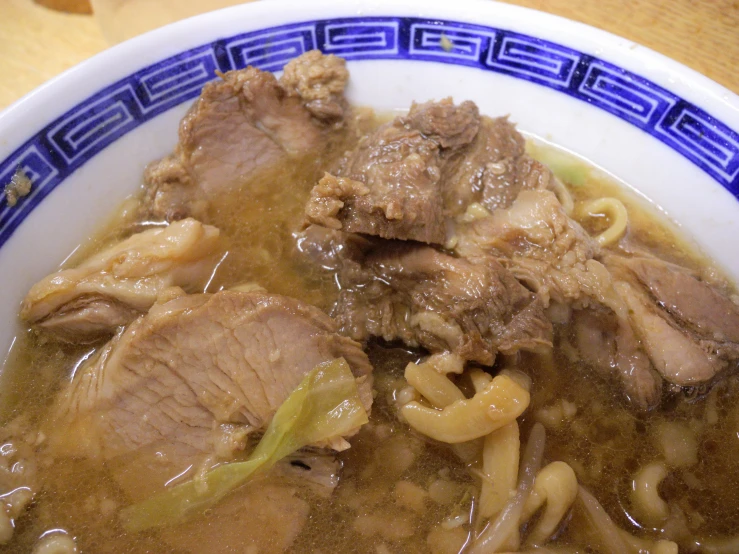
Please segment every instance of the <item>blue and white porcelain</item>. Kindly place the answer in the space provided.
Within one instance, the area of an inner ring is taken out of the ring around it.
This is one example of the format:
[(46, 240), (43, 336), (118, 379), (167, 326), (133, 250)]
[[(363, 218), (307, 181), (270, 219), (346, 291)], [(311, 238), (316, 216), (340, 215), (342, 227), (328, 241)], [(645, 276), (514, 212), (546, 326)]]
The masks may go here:
[(289, 59), (315, 48), (347, 58), (351, 73), (350, 100), (382, 110), (405, 109), (410, 102), (452, 96), (458, 101), (472, 99), (488, 115), (509, 114), (522, 131), (558, 145), (590, 160), (660, 206), (696, 243), (734, 278), (739, 278), (739, 130), (739, 97), (688, 68), (631, 42), (584, 25), (539, 12), (485, 0), (426, 1), (408, 0), (271, 0), (222, 10), (177, 23), (114, 47), (54, 79), (0, 114), (0, 185), (5, 185), (19, 167), (33, 180), (32, 192), (12, 207), (0, 199), (0, 350), (5, 352), (14, 334), (18, 303), (32, 283), (52, 270), (139, 186), (144, 165), (170, 152), (176, 143), (178, 122), (205, 83), (215, 78), (215, 72), (253, 66), (278, 72)]

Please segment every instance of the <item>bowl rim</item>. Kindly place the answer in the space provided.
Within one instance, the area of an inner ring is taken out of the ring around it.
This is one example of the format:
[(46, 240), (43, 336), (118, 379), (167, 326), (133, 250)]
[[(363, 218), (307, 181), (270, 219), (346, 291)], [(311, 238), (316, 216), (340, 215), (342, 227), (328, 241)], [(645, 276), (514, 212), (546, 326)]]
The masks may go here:
[[(307, 5), (298, 0), (272, 0), (235, 6), (189, 18), (146, 33), (104, 51), (62, 73), (0, 112), (0, 184), (5, 184), (17, 167), (23, 167), (36, 187), (12, 209), (0, 198), (0, 248), (33, 210), (53, 189), (107, 146), (155, 116), (197, 96), (203, 83), (214, 77), (212, 72), (187, 90), (142, 114), (111, 113), (111, 117), (132, 117), (98, 143), (75, 150), (73, 132), (84, 139), (90, 121), (79, 116), (107, 114), (100, 106), (115, 108), (118, 88), (137, 85), (163, 67), (185, 67), (194, 59), (212, 57), (213, 68), (225, 70), (243, 67), (232, 55), (229, 64), (215, 51), (274, 32), (288, 32), (313, 25), (313, 46), (355, 60), (406, 59), (466, 65), (518, 77), (563, 92), (605, 110), (648, 133), (702, 169), (717, 183), (739, 200), (739, 95), (684, 65), (633, 42), (585, 24), (528, 8), (484, 0), (457, 0), (453, 7), (441, 0), (349, 0), (315, 0)], [(368, 28), (389, 29), (396, 20), (395, 51), (330, 48), (330, 38), (322, 45), (316, 37), (319, 24), (326, 39), (326, 24), (343, 25), (362, 23)], [(450, 52), (432, 44), (439, 28), (457, 41)], [(263, 69), (278, 70), (283, 62), (260, 64)], [(636, 102), (633, 110), (623, 100)], [(401, 40), (408, 40), (401, 52)], [(56, 106), (49, 117), (49, 105)], [(620, 94), (621, 106), (614, 105)], [(410, 55), (418, 39), (419, 47)], [(476, 62), (468, 54), (478, 54)]]

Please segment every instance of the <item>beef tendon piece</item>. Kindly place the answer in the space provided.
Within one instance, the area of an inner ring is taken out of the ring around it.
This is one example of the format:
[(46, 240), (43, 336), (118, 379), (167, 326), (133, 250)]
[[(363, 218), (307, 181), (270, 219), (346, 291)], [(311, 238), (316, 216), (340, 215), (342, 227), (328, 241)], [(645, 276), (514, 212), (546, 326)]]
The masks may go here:
[(148, 310), (167, 287), (176, 286), (195, 292), (201, 291), (221, 255), (219, 244), (219, 229), (191, 219), (185, 219), (163, 228), (150, 229), (134, 235), (93, 255), (74, 268), (60, 270), (46, 277), (33, 286), (22, 303), (21, 318), (62, 340), (73, 342), (91, 341), (114, 334), (119, 326), (126, 325)]

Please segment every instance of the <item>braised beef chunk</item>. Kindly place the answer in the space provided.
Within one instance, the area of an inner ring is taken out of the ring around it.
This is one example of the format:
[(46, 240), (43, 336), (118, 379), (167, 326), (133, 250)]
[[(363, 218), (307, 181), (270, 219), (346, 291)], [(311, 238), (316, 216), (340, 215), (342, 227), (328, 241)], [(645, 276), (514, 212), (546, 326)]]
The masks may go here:
[(313, 263), (327, 270), (337, 270), (348, 265), (352, 260), (361, 258), (364, 252), (371, 248), (373, 241), (362, 236), (328, 228), (318, 225), (311, 225), (295, 234), (297, 253)]
[(480, 120), (477, 107), (469, 101), (458, 106), (448, 100), (413, 105), (407, 116), (397, 118), (363, 139), (341, 162), (336, 176), (326, 175), (314, 189), (306, 211), (308, 222), (320, 224), (349, 232), (366, 234), (391, 239), (413, 240), (431, 244), (444, 244), (447, 232), (445, 217), (442, 171), (447, 155), (466, 147), (474, 138), (478, 131)]
[(433, 101), (421, 104), (413, 103), (407, 116), (401, 118), (402, 123), (409, 128), (417, 130), (426, 137), (438, 143), (441, 149), (445, 150), (449, 149), (456, 150), (464, 147), (471, 143), (477, 134), (480, 126), (480, 115), (477, 107), (472, 101), (465, 101), (456, 107), (449, 97), (437, 102)]
[(316, 185), (306, 211), (307, 221), (337, 229), (391, 239), (414, 240), (430, 244), (444, 244), (451, 229), (450, 217), (462, 215), (470, 204), (477, 203), (489, 209), (508, 207), (522, 189), (550, 188), (554, 179), (549, 170), (525, 154), (524, 139), (506, 118), (492, 119), (480, 116), (475, 104), (468, 101), (455, 105), (449, 98), (439, 101), (413, 105), (408, 114), (384, 125), (361, 141), (339, 164), (335, 176), (328, 174)]
[(465, 359), (491, 365), (497, 352), (512, 353), (520, 349), (542, 351), (551, 347), (552, 328), (537, 300), (507, 271), (492, 258), (481, 264), (453, 257), (426, 246), (409, 243), (390, 242), (381, 245), (341, 274), (342, 290), (334, 313), (342, 332), (357, 340), (365, 340), (373, 335), (388, 340), (401, 340), (409, 346), (422, 346), (432, 352), (452, 351)]
[(349, 75), (344, 60), (332, 55), (323, 55), (319, 50), (312, 50), (293, 60), (286, 65), (279, 84), (292, 96), (297, 96), (303, 101), (305, 106), (317, 119), (327, 121), (337, 121), (342, 119), (346, 114), (348, 106), (343, 94)]
[[(324, 176), (312, 190), (305, 211), (307, 222), (335, 230), (342, 229), (347, 232), (356, 227), (366, 223), (366, 213), (358, 214), (356, 206), (362, 203), (361, 197), (367, 196), (370, 191), (363, 183), (347, 178), (334, 176), (327, 173)], [(357, 222), (352, 221), (353, 217), (360, 217)], [(342, 210), (347, 211), (347, 215), (341, 214)], [(340, 217), (346, 221), (343, 222), (339, 219)]]
[[(361, 140), (357, 147), (342, 164), (338, 177), (346, 180), (343, 186), (332, 186), (336, 191), (333, 197), (342, 204), (335, 217), (341, 229), (348, 232), (361, 233), (387, 238), (407, 239), (430, 243), (443, 243), (446, 235), (441, 194), (439, 189), (440, 169), (439, 147), (436, 142), (423, 136), (419, 131), (407, 128), (399, 119), (381, 127), (373, 134)], [(328, 185), (325, 179), (336, 179), (328, 175), (317, 187), (325, 189)], [(317, 197), (327, 197), (319, 191), (312, 192), (311, 203)]]
[(149, 167), (145, 175), (145, 204), (153, 217), (170, 220), (190, 215), (202, 215), (209, 199), (233, 189), (259, 172), (298, 156), (321, 151), (326, 147), (331, 135), (341, 124), (347, 106), (342, 94), (348, 78), (344, 60), (313, 51), (293, 60), (286, 66), (281, 82), (272, 74), (252, 67), (223, 74), (219, 80), (206, 85), (198, 99), (180, 125), (179, 140), (175, 154)]
[(508, 119), (503, 117), (493, 119), (483, 116), (475, 138), (464, 151), (456, 152), (445, 161), (442, 177), (444, 184), (444, 202), (447, 213), (453, 215), (460, 215), (473, 202), (479, 203), (489, 210), (508, 207), (523, 189), (549, 188), (554, 177), (548, 169), (525, 154), (525, 140)]
[(77, 371), (71, 384), (58, 401), (51, 439), (64, 452), (110, 458), (148, 446), (174, 443), (178, 453), (211, 452), (224, 440), (222, 435), (234, 436), (262, 430), (285, 399), (316, 364), (340, 357), (345, 358), (357, 379), (362, 401), (368, 411), (372, 402), (371, 366), (359, 344), (336, 333), (336, 324), (320, 310), (291, 298), (255, 292), (223, 291), (215, 294), (183, 295), (153, 306), (147, 315), (138, 319)]

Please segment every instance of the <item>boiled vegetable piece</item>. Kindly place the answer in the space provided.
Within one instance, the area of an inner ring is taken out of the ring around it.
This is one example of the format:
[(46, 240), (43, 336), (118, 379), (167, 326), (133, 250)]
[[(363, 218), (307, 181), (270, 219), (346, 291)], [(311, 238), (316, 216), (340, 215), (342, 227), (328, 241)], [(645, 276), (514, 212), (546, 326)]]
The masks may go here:
[(208, 472), (202, 480), (192, 480), (173, 487), (142, 502), (123, 509), (120, 514), (123, 525), (128, 531), (136, 532), (179, 522), (185, 518), (201, 512), (219, 501), (258, 472), (267, 470), (282, 458), (309, 444), (348, 434), (353, 430), (368, 422), (367, 414), (361, 403), (355, 379), (343, 357), (319, 365), (309, 373), (279, 408), (255, 450), (246, 461), (221, 465)]

